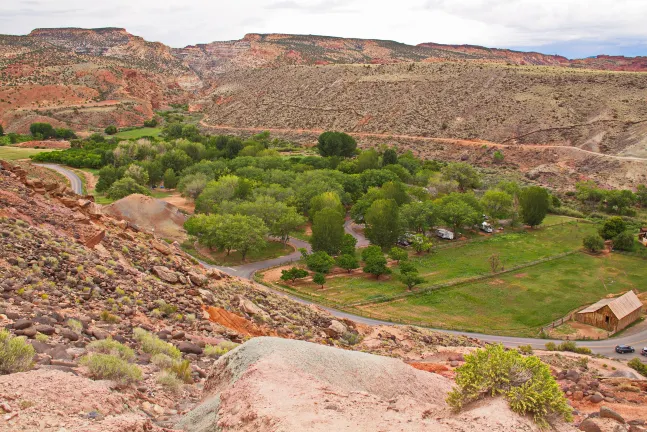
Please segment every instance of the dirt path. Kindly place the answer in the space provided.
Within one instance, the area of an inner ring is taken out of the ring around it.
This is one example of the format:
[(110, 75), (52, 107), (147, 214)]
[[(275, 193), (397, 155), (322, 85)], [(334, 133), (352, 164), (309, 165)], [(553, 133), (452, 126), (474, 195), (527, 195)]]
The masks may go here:
[[(608, 158), (618, 160), (647, 162), (647, 158), (610, 155), (582, 149), (578, 147), (560, 145), (538, 144), (505, 144), (479, 139), (471, 140), (450, 138), (434, 137), (427, 137), (410, 135), (370, 133), (360, 132), (349, 132), (349, 135), (360, 138), (401, 139), (425, 142), (430, 141), (439, 142), (443, 142), (465, 146), (481, 146), (485, 145), (500, 148), (509, 148), (513, 147), (533, 148), (545, 149), (549, 148), (556, 149), (564, 149), (577, 152), (582, 154)], [(201, 119), (200, 124), (207, 128), (219, 130), (231, 130), (249, 132), (259, 132), (268, 131), (272, 133), (306, 134), (319, 135), (325, 131), (321, 129), (295, 129), (273, 128), (244, 128), (222, 125), (210, 125)]]

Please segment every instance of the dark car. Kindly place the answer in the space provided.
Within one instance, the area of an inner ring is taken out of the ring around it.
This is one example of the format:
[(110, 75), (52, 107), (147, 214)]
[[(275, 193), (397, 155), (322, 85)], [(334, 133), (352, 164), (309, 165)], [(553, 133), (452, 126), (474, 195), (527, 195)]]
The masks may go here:
[(622, 354), (627, 353), (633, 353), (636, 351), (635, 350), (632, 346), (624, 345), (619, 345), (615, 347), (615, 351), (618, 353)]
[(641, 355), (646, 356), (647, 356), (647, 347), (644, 347), (641, 352)]

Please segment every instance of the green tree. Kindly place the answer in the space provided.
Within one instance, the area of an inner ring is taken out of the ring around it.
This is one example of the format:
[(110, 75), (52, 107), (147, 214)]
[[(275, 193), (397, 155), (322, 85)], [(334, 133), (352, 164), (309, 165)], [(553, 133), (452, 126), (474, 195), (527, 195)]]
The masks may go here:
[(293, 283), (298, 279), (302, 279), (308, 276), (309, 273), (305, 270), (297, 267), (293, 267), (288, 270), (282, 270), (280, 279), (286, 281), (290, 281)]
[(106, 191), (118, 180), (123, 177), (123, 172), (117, 168), (111, 165), (107, 165), (99, 170), (99, 178), (95, 187), (96, 192), (102, 193)]
[(398, 206), (408, 203), (410, 200), (407, 190), (404, 184), (398, 181), (399, 182), (388, 182), (382, 185), (382, 188), (384, 199), (391, 199), (395, 200)]
[(383, 161), (382, 165), (385, 166), (396, 164), (397, 164), (398, 160), (398, 156), (396, 151), (394, 149), (390, 148), (384, 151), (383, 156)]
[(166, 138), (171, 139), (177, 139), (182, 137), (183, 126), (181, 123), (173, 122), (169, 123), (163, 128), (162, 133)]
[(480, 187), (480, 176), (476, 170), (471, 165), (460, 162), (455, 163), (450, 163), (441, 170), (443, 179), (447, 181), (457, 181), (460, 191), (465, 191), (468, 189)]
[(423, 234), (417, 234), (412, 237), (411, 245), (414, 250), (417, 254), (421, 254), (423, 252), (429, 252), (433, 245), (431, 241)]
[(394, 200), (391, 199), (387, 200), (378, 200), (374, 202), (368, 210), (365, 217), (366, 227), (366, 236), (372, 243), (385, 249), (395, 244), (400, 236), (401, 228), (399, 217), (399, 212), (397, 204)]
[(598, 235), (588, 235), (583, 240), (583, 244), (585, 248), (591, 252), (598, 252), (604, 249), (604, 240)]
[(299, 214), (294, 207), (286, 207), (277, 220), (272, 223), (270, 230), (272, 234), (280, 238), (283, 243), (287, 243), (290, 237), (290, 233), (297, 229), (300, 226), (306, 222), (306, 218)]
[(350, 157), (354, 155), (357, 147), (357, 144), (354, 138), (347, 134), (340, 132), (324, 132), (319, 136), (318, 141), (317, 148), (320, 154), (325, 157), (332, 156)]
[(325, 192), (321, 194), (316, 196), (311, 199), (310, 204), (309, 214), (312, 219), (316, 213), (324, 209), (329, 208), (334, 210), (343, 215), (345, 213), (344, 208), (338, 194), (335, 192)]
[(173, 149), (163, 154), (159, 159), (162, 165), (164, 170), (169, 168), (173, 169), (177, 174), (194, 163), (191, 157), (182, 150), (178, 149)]
[(407, 261), (404, 261), (399, 264), (400, 274), (400, 281), (406, 285), (410, 292), (414, 286), (424, 283), (425, 279), (419, 276), (419, 271), (412, 263)]
[(0, 137), (4, 136), (4, 129), (1, 123), (0, 125)]
[(494, 190), (488, 190), (484, 195), (481, 201), (481, 203), (486, 214), (492, 219), (495, 225), (498, 221), (498, 220), (505, 219), (511, 216), (513, 209), (513, 198), (506, 192)]
[(620, 233), (613, 238), (613, 247), (618, 250), (627, 251), (633, 251), (635, 246), (634, 235), (627, 231)]
[(498, 164), (503, 162), (504, 160), (504, 155), (502, 151), (500, 150), (496, 150), (493, 155), (493, 161)]
[(599, 234), (603, 239), (608, 240), (612, 239), (627, 229), (626, 222), (619, 216), (607, 218), (599, 230)]
[(192, 174), (189, 174), (182, 177), (177, 187), (181, 191), (183, 196), (188, 197), (195, 200), (202, 192), (206, 187), (209, 180), (206, 174), (200, 172)]
[(321, 273), (315, 273), (313, 277), (313, 282), (316, 284), (321, 286), (321, 289), (323, 289), (326, 282), (325, 274)]
[(352, 234), (345, 233), (342, 239), (340, 250), (340, 254), (345, 255), (350, 255), (355, 256), (356, 250), (357, 240)]
[(458, 230), (466, 225), (472, 225), (480, 219), (479, 213), (474, 210), (475, 209), (463, 201), (459, 200), (449, 200), (440, 207), (440, 211), (441, 219), (451, 226), (455, 236), (455, 239), (458, 239)]
[(164, 187), (167, 189), (172, 189), (176, 188), (178, 183), (178, 179), (175, 172), (172, 168), (167, 168), (163, 175), (163, 179)]
[(519, 199), (521, 210), (521, 216), (524, 223), (532, 227), (536, 227), (542, 223), (548, 212), (550, 205), (549, 195), (546, 189), (536, 186), (532, 186), (522, 190)]
[(129, 177), (136, 181), (139, 185), (143, 186), (147, 186), (149, 183), (149, 179), (148, 172), (142, 167), (138, 165), (132, 164), (128, 166), (128, 167), (124, 173), (124, 177)]
[(149, 185), (152, 187), (157, 187), (163, 179), (164, 171), (160, 162), (156, 160), (152, 161), (143, 162), (142, 166), (146, 169), (149, 179)]
[(357, 158), (357, 172), (360, 173), (370, 169), (379, 169), (379, 156), (377, 152), (373, 149), (362, 151)]
[(68, 140), (76, 138), (76, 134), (70, 129), (64, 128), (56, 128), (55, 131), (55, 136), (56, 138)]
[(48, 123), (32, 123), (30, 126), (30, 132), (32, 136), (36, 137), (40, 137), (43, 139), (54, 138), (56, 135), (54, 128)]
[(306, 260), (306, 264), (309, 269), (315, 272), (320, 273), (328, 273), (335, 264), (335, 260), (329, 255), (323, 251), (320, 251), (307, 255)]
[(132, 194), (140, 194), (149, 196), (151, 195), (150, 190), (146, 187), (139, 184), (136, 181), (129, 177), (125, 177), (113, 183), (111, 187), (107, 191), (106, 196), (111, 199), (118, 200)]
[(324, 251), (331, 255), (335, 255), (340, 251), (344, 234), (344, 220), (343, 215), (333, 208), (325, 208), (315, 214), (313, 219), (311, 243), (314, 251)]
[(396, 247), (394, 247), (390, 249), (389, 253), (389, 257), (393, 260), (398, 262), (399, 263), (402, 261), (406, 261), (408, 258), (408, 254), (406, 250)]
[(379, 246), (372, 245), (365, 248), (362, 250), (361, 255), (362, 261), (367, 262), (367, 261), (370, 257), (374, 255), (383, 256), (383, 252)]
[(386, 259), (381, 252), (378, 254), (370, 254), (365, 261), (365, 265), (363, 269), (364, 273), (375, 275), (378, 280), (381, 275), (390, 274), (391, 270), (387, 267), (387, 263)]
[(118, 130), (115, 125), (110, 125), (104, 129), (104, 133), (107, 135), (115, 135), (118, 131)]
[(158, 121), (154, 118), (149, 120), (144, 121), (143, 125), (144, 127), (153, 128), (157, 127), (158, 123)]
[(628, 210), (637, 203), (637, 197), (631, 190), (611, 190), (605, 192), (605, 197), (603, 205), (606, 212), (624, 215), (625, 214), (632, 214), (632, 212)]
[(347, 270), (349, 274), (355, 269), (359, 268), (359, 264), (358, 261), (354, 255), (345, 254), (338, 257), (336, 261), (338, 267)]
[(643, 184), (637, 186), (636, 198), (639, 205), (644, 208), (647, 207), (647, 186)]
[(434, 204), (430, 201), (421, 202), (421, 200), (403, 205), (400, 210), (400, 218), (405, 229), (414, 232), (423, 233), (435, 226), (438, 218), (438, 210)]

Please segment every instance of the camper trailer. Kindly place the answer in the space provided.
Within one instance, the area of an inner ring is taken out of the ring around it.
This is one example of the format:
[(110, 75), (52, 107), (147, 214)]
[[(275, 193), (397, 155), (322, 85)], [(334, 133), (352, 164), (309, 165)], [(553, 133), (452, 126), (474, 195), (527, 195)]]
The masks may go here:
[(481, 231), (485, 232), (486, 233), (493, 233), (493, 229), (491, 225), (487, 222), (483, 222), (480, 226)]
[(449, 240), (453, 240), (454, 238), (454, 233), (448, 230), (444, 229), (438, 229), (436, 232), (436, 234), (439, 238)]

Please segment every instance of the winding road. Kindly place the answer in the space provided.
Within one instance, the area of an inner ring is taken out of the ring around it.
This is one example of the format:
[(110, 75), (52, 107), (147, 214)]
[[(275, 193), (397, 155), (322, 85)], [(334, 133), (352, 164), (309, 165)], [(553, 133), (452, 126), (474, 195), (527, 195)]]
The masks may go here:
[(55, 171), (61, 174), (67, 178), (70, 182), (71, 187), (74, 192), (79, 195), (83, 195), (83, 183), (81, 179), (77, 174), (70, 170), (66, 168), (59, 165), (53, 164), (35, 164), (35, 165), (47, 168)]
[[(640, 357), (639, 352), (643, 347), (647, 347), (647, 325), (639, 324), (637, 328), (626, 331), (627, 335), (607, 340), (583, 342), (578, 344), (590, 348), (594, 353), (617, 358), (626, 358)], [(276, 258), (235, 267), (216, 266), (201, 262), (204, 267), (217, 269), (233, 276), (251, 280), (255, 272), (265, 269), (286, 264), (297, 261), (301, 256), (298, 248), (305, 248), (310, 252), (311, 246), (307, 242), (291, 237), (288, 243), (296, 249), (291, 254)], [(473, 337), (486, 342), (501, 343), (508, 347), (516, 347), (522, 345), (530, 345), (536, 349), (542, 349), (549, 340), (506, 336), (500, 336), (449, 330), (432, 329), (443, 333)], [(264, 289), (270, 289), (277, 294), (285, 296), (299, 303), (308, 305), (313, 304), (327, 311), (334, 316), (349, 319), (359, 323), (370, 325), (396, 325), (391, 322), (372, 319), (323, 306), (316, 303), (263, 286)], [(77, 174), (67, 168), (53, 164), (37, 164), (56, 171), (68, 178), (75, 193), (82, 194), (83, 185), (81, 180)], [(354, 224), (349, 219), (344, 226), (346, 232), (352, 235), (358, 240), (358, 247), (364, 247), (369, 244), (368, 240), (360, 233), (354, 230)], [(615, 346), (623, 344), (630, 345), (637, 349), (636, 353), (619, 355), (614, 350)], [(558, 343), (562, 341), (553, 341)]]

